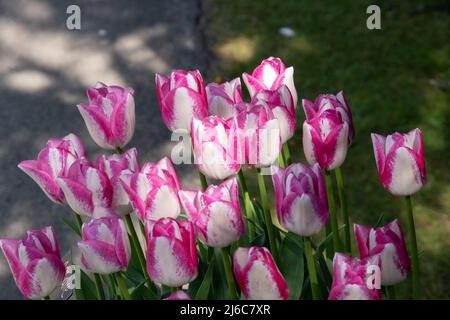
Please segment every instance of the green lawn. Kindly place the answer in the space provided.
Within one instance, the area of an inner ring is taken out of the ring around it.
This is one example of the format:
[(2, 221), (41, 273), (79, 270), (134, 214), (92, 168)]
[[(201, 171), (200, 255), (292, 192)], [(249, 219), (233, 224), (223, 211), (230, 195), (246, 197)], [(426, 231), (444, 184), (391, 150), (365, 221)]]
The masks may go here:
[[(295, 0), (273, 1), (212, 0), (208, 6), (207, 32), (218, 61), (217, 75), (227, 79), (241, 75), (243, 71), (251, 72), (264, 57), (280, 56), (286, 64), (294, 66), (297, 91), (300, 98), (314, 99), (319, 93), (344, 91), (351, 107), (356, 129), (356, 139), (342, 168), (349, 202), (349, 211), (353, 222), (374, 225), (382, 213), (387, 221), (398, 217), (406, 230), (406, 214), (403, 199), (394, 197), (382, 188), (377, 175), (370, 137), (371, 132), (388, 133), (420, 127), (423, 133), (428, 179), (428, 183), (422, 191), (413, 197), (422, 270), (423, 295), (427, 298), (450, 298), (450, 159), (450, 108), (449, 101), (450, 79), (450, 61), (449, 4), (445, 1), (381, 1), (381, 30), (367, 30), (366, 25), (366, 8), (375, 1), (309, 1)], [(300, 130), (304, 115), (299, 105), (298, 114), (298, 133), (290, 142), (291, 150), (295, 150), (294, 160), (305, 162), (301, 145)], [(283, 38), (277, 30), (285, 25), (295, 30), (296, 34), (293, 38)], [(407, 297), (408, 281), (399, 287), (400, 297)]]

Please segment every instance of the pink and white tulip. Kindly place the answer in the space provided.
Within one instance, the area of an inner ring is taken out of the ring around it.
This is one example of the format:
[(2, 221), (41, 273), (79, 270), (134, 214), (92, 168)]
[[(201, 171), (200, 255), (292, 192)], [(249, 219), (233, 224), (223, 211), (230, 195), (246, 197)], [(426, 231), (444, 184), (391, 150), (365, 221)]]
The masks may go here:
[(354, 226), (354, 230), (361, 258), (375, 255), (379, 255), (381, 260), (381, 285), (394, 285), (406, 279), (407, 275), (411, 268), (411, 263), (407, 251), (401, 226), (397, 219), (380, 228), (372, 228), (356, 224)]
[(244, 232), (244, 221), (240, 211), (239, 200), (239, 192), (236, 178), (230, 178), (218, 186), (213, 185), (209, 185), (205, 192), (197, 191), (180, 191), (179, 195), (185, 211), (196, 228), (197, 235), (200, 241), (210, 247), (222, 248), (228, 246), (239, 239)]
[(376, 134), (371, 134), (375, 157), (378, 171), (383, 187), (395, 195), (402, 196), (412, 195), (420, 190), (426, 182), (426, 175), (422, 135), (420, 129), (415, 129), (405, 134), (396, 132), (386, 137)]
[(348, 142), (349, 126), (347, 122), (343, 121), (341, 113), (333, 109), (329, 109), (324, 111), (319, 115), (311, 119), (303, 121), (303, 147), (305, 156), (310, 165), (318, 163), (322, 169), (331, 170), (338, 167), (344, 162), (348, 148)]
[(298, 99), (293, 77), (295, 68), (291, 67), (286, 68), (284, 64), (280, 58), (270, 57), (271, 58), (264, 59), (258, 67), (256, 67), (251, 76), (247, 73), (243, 73), (243, 80), (252, 98), (259, 92), (263, 90), (276, 90), (283, 85), (287, 86), (292, 94), (294, 106), (297, 106), (297, 99)]
[(110, 182), (107, 176), (104, 172), (81, 160), (76, 160), (71, 166), (65, 176), (61, 176), (56, 179), (65, 196), (66, 201), (73, 211), (81, 215), (97, 218), (115, 215), (116, 214), (111, 207), (113, 192)]
[(190, 282), (196, 278), (198, 273), (198, 260), (193, 223), (187, 220), (181, 222), (171, 218), (163, 218), (156, 221), (152, 220), (146, 221), (145, 225), (147, 244), (147, 271), (151, 279), (156, 283), (174, 287), (178, 287)]
[(309, 167), (300, 163), (295, 163), (284, 169), (274, 165), (272, 177), (276, 199), (276, 204), (278, 219), (283, 226), (288, 230), (296, 234), (303, 236), (311, 236), (321, 231), (326, 224), (329, 216), (328, 209), (328, 204), (324, 178), (320, 168), (318, 164)]
[(328, 300), (381, 300), (380, 290), (376, 288), (368, 286), (368, 268), (370, 266), (379, 266), (379, 256), (370, 257), (361, 260), (352, 258), (340, 253), (336, 253), (333, 260), (333, 281)]
[(321, 114), (325, 111), (330, 109), (338, 111), (341, 115), (343, 121), (347, 123), (349, 128), (349, 135), (348, 133), (349, 144), (351, 144), (354, 138), (355, 132), (352, 119), (352, 114), (346, 99), (342, 90), (335, 95), (331, 94), (322, 94), (317, 97), (313, 103), (307, 99), (303, 99), (302, 102), (303, 107), (307, 120), (313, 119), (315, 117)]
[(92, 138), (101, 148), (108, 149), (115, 149), (118, 147), (122, 148), (132, 139), (135, 129), (135, 103), (133, 95), (134, 90), (130, 88), (123, 88), (119, 86), (109, 86), (99, 82), (96, 86), (88, 89), (87, 94), (89, 100), (89, 104), (80, 104), (77, 106), (80, 113), (84, 120), (88, 130)]
[(29, 299), (38, 299), (43, 298), (49, 295), (56, 289), (61, 287), (66, 272), (64, 263), (61, 259), (59, 247), (54, 233), (52, 227), (45, 227), (39, 230), (27, 231), (27, 237), (23, 240), (0, 239), (0, 246), (7, 260), (17, 286), (23, 295)]
[(127, 231), (125, 224), (120, 218), (116, 217), (94, 219), (87, 223), (83, 224), (82, 231), (82, 241), (77, 242), (81, 253), (81, 265), (86, 272), (92, 272), (102, 274), (108, 274), (126, 270), (131, 256), (131, 249)]
[(181, 211), (181, 207), (178, 196), (178, 192), (181, 188), (175, 171), (169, 159), (165, 156), (157, 163), (148, 163), (144, 164), (140, 171), (133, 174), (129, 180), (121, 179), (122, 186), (128, 195), (130, 202), (136, 213), (141, 220), (157, 219), (165, 217), (171, 217), (176, 218)]
[(169, 77), (161, 74), (156, 74), (155, 78), (160, 111), (164, 122), (170, 131), (174, 131), (178, 129), (189, 130), (191, 121), (194, 116), (201, 119), (208, 115), (207, 99), (202, 77), (198, 70), (192, 71), (176, 70), (171, 73)]
[(70, 134), (60, 139), (50, 139), (47, 143), (44, 149), (40, 151), (36, 160), (25, 160), (19, 163), (18, 167), (34, 180), (49, 198), (53, 202), (61, 204), (65, 202), (64, 194), (56, 181), (57, 177), (66, 175), (71, 165), (78, 159), (83, 159), (87, 162), (85, 150), (83, 145), (79, 137), (73, 134)]
[(104, 172), (109, 178), (113, 190), (112, 203), (112, 207), (118, 214), (123, 215), (129, 214), (132, 210), (132, 207), (128, 195), (122, 185), (122, 180), (129, 186), (133, 173), (140, 171), (140, 166), (137, 151), (134, 147), (126, 151), (122, 154), (115, 154), (107, 156), (105, 154), (98, 157), (95, 163), (95, 167)]
[(239, 115), (235, 118), (237, 123), (237, 130), (239, 158), (240, 163), (259, 168), (269, 166), (277, 160), (282, 147), (281, 140), (281, 134), (278, 121), (270, 109), (266, 106), (259, 104), (240, 103), (235, 106), (239, 111)]
[(200, 120), (193, 118), (191, 132), (192, 142), (196, 165), (199, 171), (209, 178), (214, 179), (224, 179), (239, 172), (240, 166), (238, 155), (237, 133), (236, 124), (233, 120), (227, 121), (218, 116), (210, 116)]
[(233, 106), (237, 103), (242, 102), (242, 92), (240, 78), (235, 78), (233, 80), (219, 84), (215, 83), (211, 83), (206, 86), (206, 92), (208, 104), (208, 109), (210, 114), (219, 116), (225, 119), (228, 119), (236, 115), (236, 110)]
[(275, 263), (269, 250), (264, 247), (252, 247), (248, 248), (240, 247), (234, 252), (233, 261), (233, 272), (240, 288), (247, 300), (287, 300), (289, 295), (289, 289), (286, 282)]
[(274, 116), (278, 121), (280, 128), (281, 140), (282, 144), (286, 143), (294, 135), (296, 127), (295, 105), (291, 93), (287, 86), (283, 85), (275, 90), (263, 90), (259, 92), (253, 97), (252, 102), (256, 104), (260, 103), (267, 106), (272, 111)]
[(192, 299), (186, 292), (182, 291), (177, 291), (172, 293), (166, 298), (162, 300), (192, 300)]

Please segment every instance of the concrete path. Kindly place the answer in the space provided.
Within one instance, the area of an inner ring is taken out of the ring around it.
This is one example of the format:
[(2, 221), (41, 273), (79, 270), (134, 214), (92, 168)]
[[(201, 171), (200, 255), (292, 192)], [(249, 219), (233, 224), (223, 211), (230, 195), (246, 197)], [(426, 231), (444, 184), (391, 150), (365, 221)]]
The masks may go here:
[[(63, 254), (68, 255), (76, 241), (66, 226), (61, 222), (60, 217), (70, 217), (70, 212), (66, 207), (53, 204), (43, 193), (35, 183), (17, 168), (17, 164), (23, 159), (34, 159), (38, 152), (50, 137), (61, 137), (71, 132), (78, 134), (84, 140), (90, 159), (94, 160), (101, 152), (90, 138), (75, 104), (87, 101), (85, 89), (99, 81), (133, 87), (135, 92), (137, 122), (135, 136), (129, 146), (137, 147), (142, 161), (155, 161), (165, 155), (171, 155), (170, 133), (163, 124), (157, 103), (154, 81), (155, 72), (169, 73), (173, 68), (199, 69), (207, 75), (208, 56), (199, 26), (201, 14), (201, 0), (129, 0), (125, 1), (29, 0), (0, 0), (0, 184), (0, 238), (21, 238), (27, 229), (34, 229), (49, 225), (54, 226)], [(16, 299), (22, 297), (15, 285), (4, 257), (0, 253), (0, 299)], [(66, 7), (75, 3), (81, 7), (81, 31), (69, 31), (66, 27)], [(190, 166), (176, 167), (184, 187), (197, 186), (197, 177)]]

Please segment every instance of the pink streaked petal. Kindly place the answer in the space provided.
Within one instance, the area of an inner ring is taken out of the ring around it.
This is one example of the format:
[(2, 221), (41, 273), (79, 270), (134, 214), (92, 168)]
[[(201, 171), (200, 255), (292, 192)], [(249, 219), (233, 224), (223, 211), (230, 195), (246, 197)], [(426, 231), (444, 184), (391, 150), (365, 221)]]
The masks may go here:
[(112, 140), (112, 133), (110, 128), (108, 119), (99, 111), (92, 107), (81, 104), (78, 105), (78, 109), (84, 120), (90, 134), (93, 140), (101, 147), (105, 149), (114, 149), (115, 147), (114, 143)]
[(116, 146), (124, 147), (132, 138), (135, 130), (135, 103), (133, 95), (129, 92), (124, 101), (119, 104), (114, 110), (113, 115), (111, 119), (111, 130), (115, 138), (116, 142)]
[(83, 264), (84, 269), (88, 272), (93, 272), (101, 274), (108, 274), (119, 271), (125, 269), (119, 262), (117, 258), (116, 252), (114, 246), (101, 241), (78, 241), (78, 248), (80, 249), (83, 260)]
[(63, 191), (67, 202), (69, 205), (76, 213), (88, 216), (92, 216), (94, 208), (94, 204), (92, 200), (92, 193), (84, 185), (70, 179), (64, 178), (57, 178), (57, 182)]

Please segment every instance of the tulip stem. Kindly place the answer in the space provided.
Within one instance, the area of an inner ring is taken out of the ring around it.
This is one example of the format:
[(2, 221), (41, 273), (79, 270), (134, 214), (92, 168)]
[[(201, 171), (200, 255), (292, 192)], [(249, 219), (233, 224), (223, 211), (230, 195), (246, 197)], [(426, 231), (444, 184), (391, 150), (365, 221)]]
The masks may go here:
[(124, 153), (123, 149), (119, 146), (115, 148), (117, 149), (116, 150), (118, 154), (123, 154)]
[(320, 299), (320, 295), (319, 291), (318, 280), (315, 265), (311, 244), (311, 238), (309, 237), (304, 237), (304, 247), (309, 275), (310, 282), (311, 286), (312, 296), (313, 300), (318, 300)]
[(340, 252), (340, 245), (338, 225), (335, 207), (334, 197), (334, 193), (332, 183), (330, 172), (327, 170), (325, 170), (325, 178), (329, 210), (330, 218), (331, 230), (333, 234), (333, 246), (334, 252)]
[(283, 144), (282, 150), (284, 155), (285, 163), (286, 166), (290, 166), (288, 165), (292, 164), (292, 161), (290, 149), (287, 141), (285, 144)]
[(339, 201), (340, 201), (340, 207), (342, 212), (344, 223), (344, 249), (347, 254), (351, 254), (351, 236), (350, 223), (346, 198), (344, 191), (344, 187), (341, 169), (339, 167), (335, 169), (335, 175), (337, 184)]
[(415, 226), (413, 214), (413, 210), (412, 205), (411, 196), (406, 196), (406, 202), (408, 217), (409, 228), (410, 246), (410, 250), (412, 265), (412, 293), (413, 299), (420, 299), (420, 272), (418, 255), (416, 234), (415, 231)]
[(386, 293), (387, 298), (390, 300), (396, 300), (396, 295), (395, 288), (392, 284), (391, 286), (387, 286), (385, 287)]
[[(242, 171), (242, 169), (240, 169), (238, 173), (238, 180), (239, 180), (242, 193), (244, 196), (244, 206), (247, 219), (253, 221), (251, 222), (255, 222), (254, 220), (253, 211), (251, 206), (251, 202), (246, 182), (245, 177)], [(253, 223), (249, 223), (247, 224), (248, 230), (248, 234), (249, 242), (250, 242), (255, 238), (255, 234), (254, 227)]]
[(208, 185), (205, 175), (199, 171), (198, 172), (202, 188), (203, 192), (204, 191), (207, 189)]
[(264, 215), (265, 222), (268, 234), (271, 252), (276, 262), (279, 263), (279, 259), (276, 241), (274, 233), (274, 229), (271, 216), (270, 208), (267, 196), (267, 193), (265, 184), (264, 177), (258, 169), (257, 175), (260, 194), (263, 207)]
[(98, 300), (105, 300), (105, 295), (103, 287), (103, 284), (101, 279), (98, 273), (93, 273), (94, 279), (95, 284), (98, 298)]
[(225, 272), (226, 278), (228, 283), (229, 289), (230, 300), (238, 300), (238, 296), (237, 294), (235, 282), (231, 266), (231, 259), (229, 254), (227, 250), (227, 248), (221, 248), (220, 250), (222, 255)]
[(121, 294), (122, 300), (131, 300), (131, 297), (128, 291), (128, 289), (122, 276), (120, 272), (116, 272), (114, 275), (118, 285)]
[(286, 164), (284, 158), (283, 153), (280, 153), (278, 158), (278, 162), (279, 164), (282, 168), (286, 168)]
[(47, 295), (43, 297), (43, 300), (51, 300), (49, 295)]
[(79, 214), (73, 211), (72, 212), (75, 218), (79, 231), (80, 237), (82, 234), (82, 227), (83, 223), (81, 218)]
[(138, 259), (141, 266), (142, 272), (145, 280), (147, 284), (148, 289), (151, 290), (152, 294), (155, 295), (155, 290), (154, 286), (149, 277), (146, 268), (146, 261), (144, 255), (143, 250), (141, 246), (135, 229), (131, 218), (130, 214), (128, 214), (124, 216), (130, 233), (130, 237), (129, 235), (131, 245), (135, 248), (135, 252), (137, 253)]

